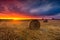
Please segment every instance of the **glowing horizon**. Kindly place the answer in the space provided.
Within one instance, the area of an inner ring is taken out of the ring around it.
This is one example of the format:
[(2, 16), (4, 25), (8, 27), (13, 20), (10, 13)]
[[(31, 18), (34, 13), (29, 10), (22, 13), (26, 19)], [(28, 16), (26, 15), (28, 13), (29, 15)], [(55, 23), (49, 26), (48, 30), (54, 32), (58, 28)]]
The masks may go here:
[(31, 16), (22, 14), (9, 12), (7, 13), (3, 12), (5, 13), (0, 13), (0, 19), (8, 19), (19, 20), (23, 20), (34, 19), (43, 19), (39, 17), (40, 18), (33, 16)]

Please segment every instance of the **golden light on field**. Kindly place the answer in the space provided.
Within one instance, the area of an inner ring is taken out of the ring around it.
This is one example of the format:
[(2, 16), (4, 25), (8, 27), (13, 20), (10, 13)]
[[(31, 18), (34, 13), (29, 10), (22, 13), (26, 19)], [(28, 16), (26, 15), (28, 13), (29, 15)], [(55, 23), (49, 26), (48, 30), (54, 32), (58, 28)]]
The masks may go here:
[(23, 21), (13, 20), (8, 22), (10, 23), (8, 24), (21, 24), (22, 22)]

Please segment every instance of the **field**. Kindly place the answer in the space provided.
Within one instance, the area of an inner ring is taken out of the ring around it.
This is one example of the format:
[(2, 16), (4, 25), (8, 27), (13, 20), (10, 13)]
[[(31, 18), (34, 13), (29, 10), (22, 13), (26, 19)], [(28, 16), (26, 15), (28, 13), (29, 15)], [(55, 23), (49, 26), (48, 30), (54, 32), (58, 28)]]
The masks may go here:
[(41, 24), (40, 29), (37, 30), (33, 30), (29, 29), (29, 25), (30, 21), (26, 20), (23, 21), (0, 21), (0, 40), (60, 40), (60, 20), (48, 20), (48, 22), (43, 22), (43, 20), (39, 20), (40, 22), (40, 26)]

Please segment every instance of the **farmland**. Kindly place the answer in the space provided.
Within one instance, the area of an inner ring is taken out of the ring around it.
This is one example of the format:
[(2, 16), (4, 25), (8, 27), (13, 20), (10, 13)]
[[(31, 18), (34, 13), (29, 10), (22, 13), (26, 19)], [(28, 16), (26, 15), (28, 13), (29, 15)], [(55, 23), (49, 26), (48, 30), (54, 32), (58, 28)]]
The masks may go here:
[(29, 25), (30, 21), (26, 20), (23, 20), (19, 21), (0, 21), (0, 40), (60, 40), (60, 20), (48, 20), (48, 22), (43, 22), (43, 20), (39, 20), (40, 24), (40, 29), (36, 30), (33, 30), (29, 29)]

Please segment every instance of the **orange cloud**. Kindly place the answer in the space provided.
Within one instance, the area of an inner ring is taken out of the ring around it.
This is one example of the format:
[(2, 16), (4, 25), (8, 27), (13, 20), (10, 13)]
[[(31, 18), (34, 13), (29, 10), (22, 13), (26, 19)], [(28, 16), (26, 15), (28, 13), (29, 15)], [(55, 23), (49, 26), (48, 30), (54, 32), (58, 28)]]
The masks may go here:
[(32, 16), (21, 13), (19, 15), (19, 13), (7, 12), (9, 13), (3, 12), (5, 13), (0, 13), (0, 19), (11, 19), (18, 20), (22, 20), (33, 19), (43, 19), (39, 17), (39, 18), (35, 16)]
[(16, 20), (21, 19), (19, 20), (24, 19), (30, 19), (34, 17), (26, 15), (25, 15), (21, 13), (21, 14), (8, 12), (9, 13), (0, 13), (0, 19), (14, 19)]

